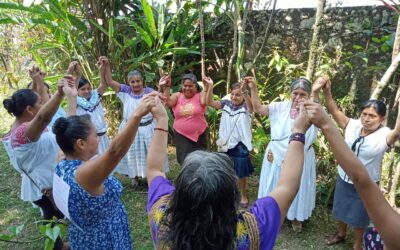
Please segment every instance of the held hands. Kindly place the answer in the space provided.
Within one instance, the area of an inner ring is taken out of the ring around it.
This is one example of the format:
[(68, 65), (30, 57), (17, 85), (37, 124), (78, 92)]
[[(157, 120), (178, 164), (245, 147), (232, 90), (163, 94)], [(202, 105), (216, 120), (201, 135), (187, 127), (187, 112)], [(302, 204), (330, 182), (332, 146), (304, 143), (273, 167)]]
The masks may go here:
[(67, 72), (67, 75), (70, 75), (75, 76), (76, 79), (79, 79), (81, 75), (79, 62), (75, 61), (72, 61), (69, 65)]
[(70, 75), (67, 75), (62, 78), (58, 80), (57, 84), (57, 88), (60, 95), (65, 96), (63, 95), (72, 96), (77, 96), (77, 89), (75, 85), (75, 79), (74, 77)]
[(210, 77), (204, 76), (203, 75), (202, 80), (204, 86), (204, 90), (206, 93), (209, 89), (209, 88), (213, 86), (213, 81)]
[(313, 92), (318, 92), (322, 89), (325, 89), (327, 86), (328, 83), (330, 88), (330, 81), (328, 77), (326, 76), (321, 76), (323, 77), (318, 77), (314, 83), (313, 88), (312, 86)]
[(44, 83), (44, 79), (45, 73), (41, 71), (39, 67), (35, 66), (33, 66), (32, 69), (29, 69), (29, 74), (31, 78), (33, 83), (39, 84), (43, 84)]
[(160, 78), (159, 83), (160, 88), (162, 86), (167, 87), (171, 87), (171, 78), (169, 74), (168, 74), (164, 75), (164, 76)]
[(317, 127), (322, 129), (323, 128), (328, 125), (332, 123), (332, 121), (326, 112), (322, 107), (320, 104), (310, 101), (306, 101), (301, 105), (304, 105), (308, 119)]
[(242, 90), (244, 90), (243, 88), (247, 86), (251, 89), (252, 89), (256, 88), (256, 85), (255, 78), (251, 76), (248, 76), (244, 78), (242, 82)]
[[(165, 102), (165, 98), (162, 94), (155, 91), (153, 91), (153, 92), (143, 97), (135, 111), (135, 115), (139, 117), (143, 117), (151, 111), (155, 119), (158, 120), (162, 118), (167, 116), (165, 109), (163, 106), (163, 102)], [(163, 110), (164, 111), (159, 110), (160, 108), (161, 107), (154, 108), (157, 106), (161, 106)]]
[(305, 134), (307, 130), (311, 125), (311, 121), (309, 117), (308, 116), (306, 109), (303, 102), (299, 104), (300, 108), (299, 113), (298, 115), (294, 121), (292, 125), (292, 132), (295, 133), (301, 133)]

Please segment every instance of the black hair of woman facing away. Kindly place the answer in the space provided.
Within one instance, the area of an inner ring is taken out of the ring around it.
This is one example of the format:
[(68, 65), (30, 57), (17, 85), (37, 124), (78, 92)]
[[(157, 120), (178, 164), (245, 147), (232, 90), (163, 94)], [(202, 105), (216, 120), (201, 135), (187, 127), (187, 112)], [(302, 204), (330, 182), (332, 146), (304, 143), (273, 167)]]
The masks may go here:
[(281, 178), (278, 185), (268, 196), (257, 200), (249, 211), (238, 211), (240, 195), (237, 188), (237, 179), (231, 159), (224, 154), (220, 153), (201, 151), (195, 151), (188, 155), (184, 161), (182, 171), (174, 185), (166, 179), (162, 164), (162, 155), (166, 152), (167, 142), (168, 117), (165, 110), (158, 106), (153, 108), (160, 111), (151, 111), (158, 121), (157, 130), (149, 149), (147, 170), (149, 185), (147, 212), (155, 249), (251, 249), (272, 249), (281, 225), (286, 215), (288, 209), (296, 194), (300, 184), (300, 177), (303, 169), (304, 147), (304, 134), (310, 125), (302, 105), (301, 104), (300, 113), (294, 122), (293, 131), (283, 166)]
[[(142, 117), (148, 114), (151, 108), (160, 102), (161, 94), (154, 92), (143, 98), (127, 122), (125, 127), (114, 138), (110, 146), (104, 153), (96, 155), (100, 139), (95, 126), (90, 120), (88, 115), (59, 118), (53, 128), (58, 145), (64, 151), (65, 157), (56, 167), (55, 178), (69, 186), (69, 193), (68, 203), (66, 209), (72, 222), (69, 226), (69, 236), (71, 249), (132, 249), (132, 243), (127, 214), (121, 199), (122, 189), (121, 183), (111, 174), (119, 162), (128, 150), (136, 135)], [(60, 195), (60, 191), (54, 195)]]

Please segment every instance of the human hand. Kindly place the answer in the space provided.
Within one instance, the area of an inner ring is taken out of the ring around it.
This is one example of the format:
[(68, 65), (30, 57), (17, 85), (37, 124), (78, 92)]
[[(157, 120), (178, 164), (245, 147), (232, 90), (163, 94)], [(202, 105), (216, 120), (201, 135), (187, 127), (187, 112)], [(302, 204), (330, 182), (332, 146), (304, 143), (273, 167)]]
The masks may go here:
[(164, 100), (165, 102), (165, 98), (162, 94), (155, 91), (154, 91), (149, 94), (145, 95), (140, 102), (135, 111), (135, 115), (141, 117), (142, 117), (148, 113), (149, 113), (152, 108), (160, 102), (161, 104)]
[(163, 106), (163, 101), (158, 97), (161, 95), (157, 95), (156, 97), (155, 95), (156, 100), (156, 104), (153, 108), (152, 106), (150, 113), (151, 112), (154, 118), (158, 121), (163, 120), (161, 119), (166, 119), (168, 122), (168, 116), (164, 104)]
[(42, 84), (44, 83), (44, 79), (45, 73), (41, 71), (39, 67), (35, 66), (34, 66), (30, 69), (29, 70), (29, 74), (31, 78), (33, 83), (38, 84)]
[(160, 88), (161, 86), (170, 87), (171, 85), (171, 78), (169, 74), (168, 74), (164, 75), (164, 76), (160, 78), (159, 83)]
[(315, 92), (319, 92), (323, 87), (324, 89), (326, 85), (329, 81), (329, 78), (326, 76), (322, 76), (324, 77), (318, 77), (314, 83), (312, 87), (312, 91)]
[(67, 75), (80, 75), (80, 66), (78, 61), (72, 61), (69, 65), (67, 71)]
[(295, 133), (300, 133), (305, 134), (307, 130), (310, 126), (311, 125), (311, 121), (308, 116), (304, 104), (304, 102), (303, 102), (301, 103), (300, 104), (300, 108), (298, 116), (297, 116), (292, 125), (292, 132)]
[(331, 82), (329, 78), (326, 78), (326, 82), (323, 88), (324, 95), (325, 94), (331, 94)]
[(322, 107), (320, 104), (311, 101), (307, 101), (303, 103), (303, 104), (307, 113), (307, 116), (313, 124), (319, 128), (323, 128), (322, 127), (327, 125), (332, 122), (332, 121), (326, 112)]
[(256, 85), (255, 78), (251, 76), (248, 76), (244, 78), (243, 81), (244, 83), (243, 84), (247, 86), (251, 89), (257, 88), (256, 87)]
[(77, 95), (77, 90), (75, 84), (75, 78), (71, 75), (67, 75), (57, 81), (57, 89), (59, 94), (63, 96), (63, 95), (67, 95), (72, 96), (75, 94)]
[(204, 76), (203, 75), (202, 80), (204, 87), (205, 91), (208, 91), (209, 88), (213, 86), (213, 81), (210, 77)]

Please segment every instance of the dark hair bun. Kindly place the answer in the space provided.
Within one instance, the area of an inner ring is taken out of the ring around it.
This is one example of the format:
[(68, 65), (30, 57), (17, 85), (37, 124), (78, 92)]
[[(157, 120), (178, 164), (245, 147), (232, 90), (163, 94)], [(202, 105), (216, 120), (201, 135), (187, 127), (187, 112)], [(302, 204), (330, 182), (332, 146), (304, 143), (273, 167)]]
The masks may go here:
[(52, 130), (55, 135), (60, 135), (64, 134), (65, 130), (68, 128), (69, 124), (68, 120), (64, 117), (61, 117), (57, 119), (54, 124)]
[(8, 113), (13, 114), (14, 114), (16, 110), (16, 106), (14, 101), (11, 99), (7, 99), (3, 100), (3, 105), (5, 109), (6, 109)]

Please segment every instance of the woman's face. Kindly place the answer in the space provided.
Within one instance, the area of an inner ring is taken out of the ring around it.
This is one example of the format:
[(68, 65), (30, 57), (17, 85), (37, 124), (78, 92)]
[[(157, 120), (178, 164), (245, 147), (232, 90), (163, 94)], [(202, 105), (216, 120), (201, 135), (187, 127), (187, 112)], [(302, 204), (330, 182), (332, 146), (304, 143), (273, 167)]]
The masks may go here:
[(26, 108), (30, 107), (30, 111), (32, 115), (32, 119), (34, 118), (41, 108), (43, 104), (39, 95), (35, 92), (36, 96), (37, 94), (37, 99), (34, 105), (32, 106), (27, 106)]
[(82, 97), (86, 99), (89, 99), (91, 96), (91, 91), (92, 89), (90, 84), (88, 83), (84, 85), (78, 89), (78, 94), (81, 98)]
[(239, 105), (243, 103), (244, 99), (244, 97), (243, 96), (240, 88), (237, 88), (232, 90), (230, 96), (231, 100), (234, 105)]
[(303, 101), (308, 100), (310, 95), (309, 94), (309, 93), (304, 90), (300, 88), (297, 88), (291, 92), (291, 100), (293, 104), (292, 104), (295, 108), (299, 108), (299, 103)]
[(97, 135), (97, 131), (94, 125), (92, 124), (91, 123), (90, 130), (88, 137), (84, 140), (84, 152), (88, 153), (87, 154), (84, 160), (88, 160), (90, 159), (97, 154), (98, 146), (100, 139), (101, 138)]
[(129, 84), (134, 94), (141, 94), (143, 91), (143, 82), (141, 77), (137, 75), (133, 75), (129, 80)]
[(185, 97), (186, 98), (190, 98), (194, 96), (197, 92), (196, 84), (191, 80), (189, 79), (185, 79), (182, 85), (182, 91)]
[(361, 122), (363, 126), (364, 132), (372, 132), (376, 130), (382, 123), (384, 119), (384, 117), (380, 116), (373, 107), (367, 107), (362, 110), (360, 116)]

